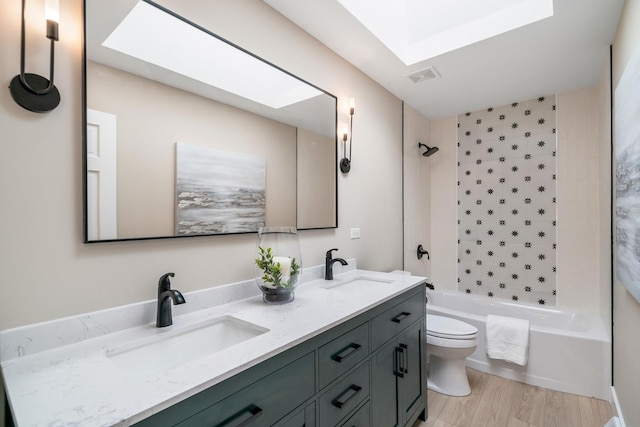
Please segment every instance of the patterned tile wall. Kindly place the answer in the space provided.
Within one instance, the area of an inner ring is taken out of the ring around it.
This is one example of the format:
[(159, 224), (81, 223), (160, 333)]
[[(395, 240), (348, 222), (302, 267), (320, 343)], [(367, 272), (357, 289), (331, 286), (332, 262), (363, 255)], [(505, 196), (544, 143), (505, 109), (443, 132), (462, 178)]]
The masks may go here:
[(555, 95), (460, 115), (458, 121), (458, 286), (460, 292), (475, 293), (520, 302), (555, 305), (556, 293), (556, 121)]

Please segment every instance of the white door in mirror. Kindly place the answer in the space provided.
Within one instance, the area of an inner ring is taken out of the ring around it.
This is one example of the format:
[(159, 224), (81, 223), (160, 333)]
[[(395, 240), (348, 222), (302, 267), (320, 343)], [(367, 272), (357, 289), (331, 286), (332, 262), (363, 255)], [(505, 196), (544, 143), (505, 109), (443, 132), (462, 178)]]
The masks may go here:
[(87, 138), (86, 142), (87, 160), (87, 241), (117, 239), (116, 157), (117, 125), (117, 119), (115, 115), (87, 108)]

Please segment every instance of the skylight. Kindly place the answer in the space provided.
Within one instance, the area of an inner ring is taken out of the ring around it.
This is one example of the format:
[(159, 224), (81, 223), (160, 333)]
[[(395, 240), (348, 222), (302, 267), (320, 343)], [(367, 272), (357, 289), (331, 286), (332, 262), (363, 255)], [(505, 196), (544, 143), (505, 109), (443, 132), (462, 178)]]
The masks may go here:
[(397, 0), (393, 1), (349, 0), (337, 0), (406, 65), (411, 65), (541, 20), (553, 16), (553, 0)]
[(303, 101), (321, 94), (318, 90), (221, 40), (141, 0), (135, 6), (104, 42), (103, 46), (235, 94), (275, 109)]

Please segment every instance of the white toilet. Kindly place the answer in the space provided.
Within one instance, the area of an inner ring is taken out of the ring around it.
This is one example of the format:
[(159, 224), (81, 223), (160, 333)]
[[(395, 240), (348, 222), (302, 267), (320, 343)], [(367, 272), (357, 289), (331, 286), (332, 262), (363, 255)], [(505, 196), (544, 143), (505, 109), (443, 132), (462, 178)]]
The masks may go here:
[(465, 366), (465, 359), (475, 351), (477, 344), (477, 328), (460, 320), (436, 315), (426, 314), (426, 324), (427, 358), (429, 364), (428, 373), (428, 388), (439, 393), (452, 396), (465, 396), (471, 393)]

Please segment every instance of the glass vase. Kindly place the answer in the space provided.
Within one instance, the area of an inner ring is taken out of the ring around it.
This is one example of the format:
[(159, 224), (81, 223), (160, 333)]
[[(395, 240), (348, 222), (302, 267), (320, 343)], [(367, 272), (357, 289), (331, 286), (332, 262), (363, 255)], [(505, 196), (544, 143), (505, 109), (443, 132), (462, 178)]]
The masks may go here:
[(256, 283), (263, 293), (263, 301), (267, 303), (284, 304), (294, 300), (294, 290), (298, 283), (302, 272), (302, 261), (297, 231), (295, 227), (261, 227), (258, 232), (257, 249), (257, 256), (254, 263)]

